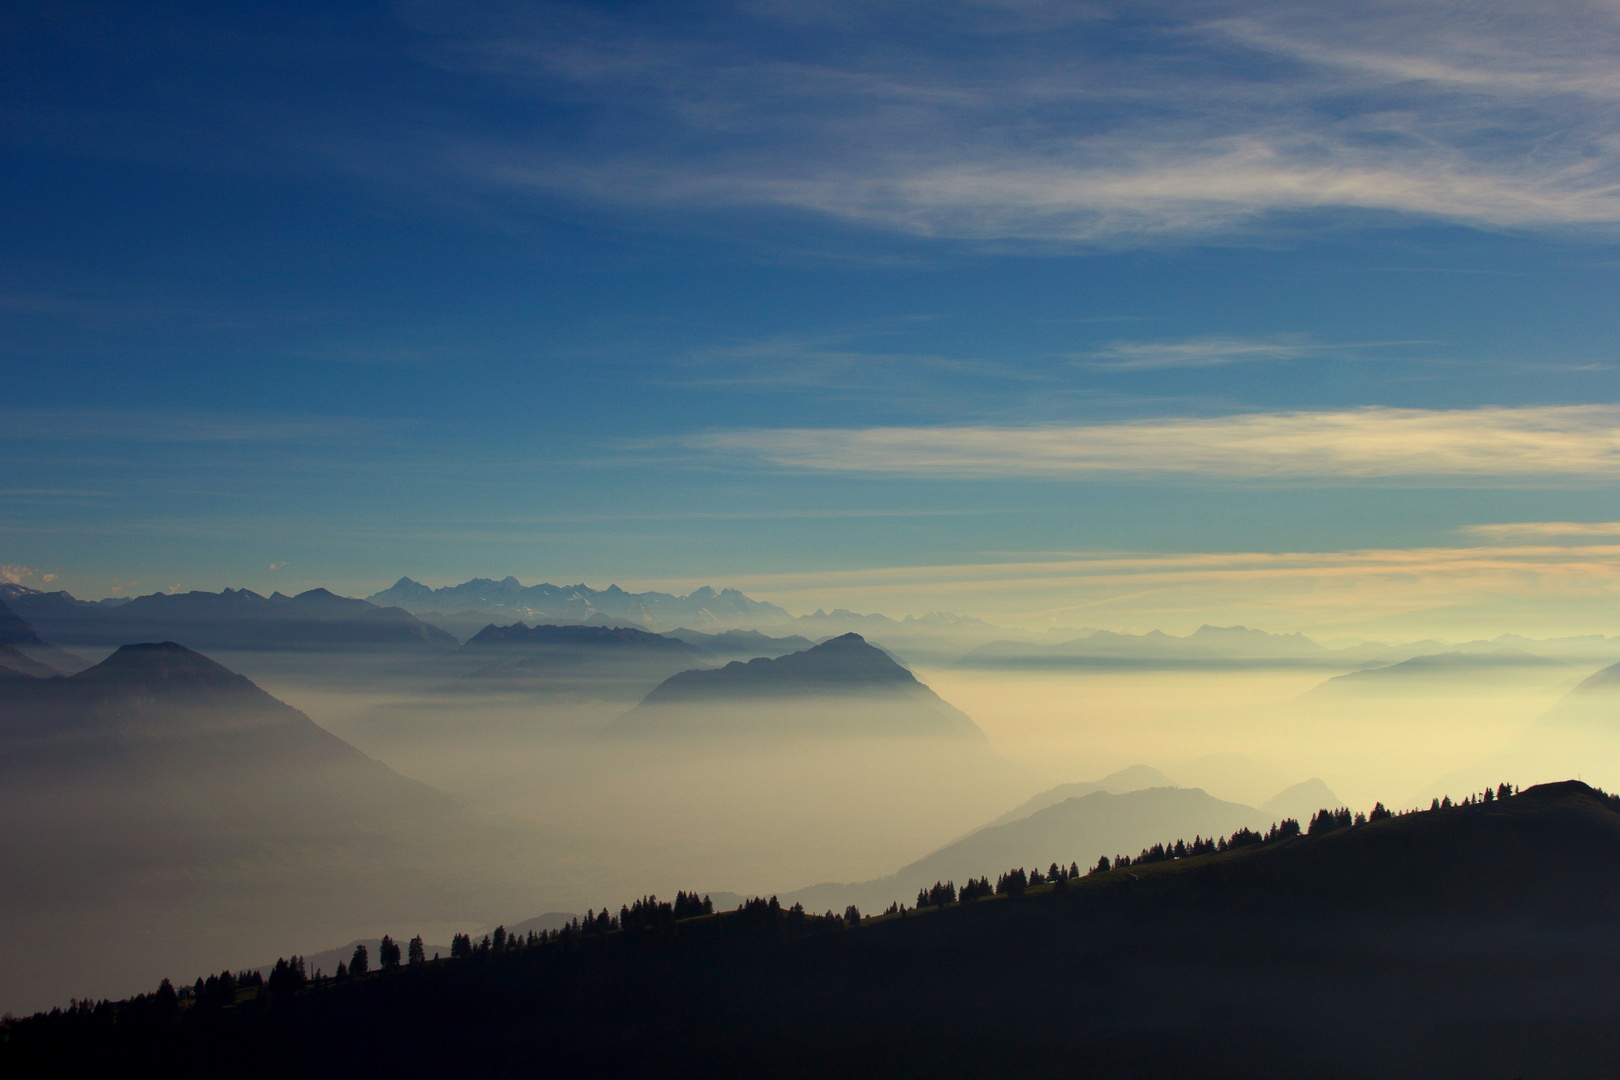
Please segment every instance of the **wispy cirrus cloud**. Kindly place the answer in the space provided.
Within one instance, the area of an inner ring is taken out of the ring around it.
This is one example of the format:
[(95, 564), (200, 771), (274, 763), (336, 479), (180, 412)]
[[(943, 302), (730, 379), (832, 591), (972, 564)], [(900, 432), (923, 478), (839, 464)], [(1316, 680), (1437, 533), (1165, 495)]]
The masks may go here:
[[(1152, 552), (1132, 551), (1052, 552), (937, 565), (896, 565), (855, 569), (733, 576), (730, 584), (794, 610), (837, 607), (917, 614), (943, 607), (1037, 630), (1047, 625), (1097, 626), (1138, 631), (1156, 628), (1184, 634), (1205, 622), (1236, 623), (1278, 631), (1302, 630), (1315, 634), (1351, 633), (1408, 637), (1436, 634), (1466, 638), (1512, 630), (1538, 633), (1615, 632), (1615, 603), (1620, 600), (1620, 544), (1529, 544), (1297, 551)], [(657, 581), (657, 587), (687, 592), (702, 580)]]
[(1463, 527), (1458, 532), (1496, 542), (1583, 540), (1599, 537), (1620, 537), (1620, 522), (1525, 521), (1519, 522), (1477, 524)]
[(944, 477), (1099, 477), (1139, 475), (1191, 476), (1241, 479), (1418, 480), (1472, 483), (1554, 477), (1586, 482), (1611, 482), (1620, 476), (1620, 405), (1437, 410), (1372, 407), (1346, 410), (1251, 413), (1208, 418), (1168, 418), (1111, 423), (1034, 426), (969, 426), (746, 430), (703, 434), (687, 440), (691, 449), (789, 470)]
[(418, 8), (413, 21), (436, 37), (440, 62), (495, 78), (517, 96), (565, 103), (588, 120), (566, 140), (493, 136), (445, 140), (450, 167), (487, 184), (611, 203), (658, 207), (779, 207), (918, 236), (1106, 243), (1241, 230), (1281, 212), (1369, 212), (1430, 217), (1492, 227), (1560, 228), (1620, 224), (1620, 82), (1612, 59), (1620, 50), (1620, 12), (1610, 3), (1533, 3), (1510, 9), (1462, 1), (1281, 5), (1252, 2), (1101, 4), (1059, 9), (1033, 1), (934, 6), (837, 4), (706, 4), (683, 16), (656, 20), (561, 4), (467, 15)]

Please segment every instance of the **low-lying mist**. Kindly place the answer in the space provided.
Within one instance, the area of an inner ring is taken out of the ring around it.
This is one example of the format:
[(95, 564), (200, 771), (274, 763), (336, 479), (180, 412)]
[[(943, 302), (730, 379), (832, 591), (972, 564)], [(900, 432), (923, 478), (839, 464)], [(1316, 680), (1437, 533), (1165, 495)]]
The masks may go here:
[[(1591, 658), (1390, 664), (1367, 670), (1308, 665), (1034, 668), (942, 665), (906, 671), (856, 638), (824, 646), (843, 674), (879, 680), (858, 693), (820, 691), (793, 664), (696, 664), (663, 654), (593, 665), (558, 655), (523, 665), (470, 652), (404, 659), (396, 652), (219, 652), (212, 657), (389, 769), (392, 776), (315, 785), (274, 770), (240, 773), (226, 790), (205, 778), (160, 778), (161, 796), (92, 783), (31, 796), (14, 784), (7, 865), (29, 875), (29, 888), (11, 888), (0, 919), (17, 939), (3, 1006), (26, 1009), (75, 995), (119, 993), (224, 967), (257, 966), (294, 951), (314, 953), (385, 933), (446, 941), (452, 932), (619, 904), (644, 893), (796, 894), (813, 903), (910, 901), (911, 877), (939, 872), (995, 875), (1008, 866), (968, 866), (973, 852), (1016, 852), (1017, 829), (962, 846), (959, 842), (1046, 790), (1145, 764), (1144, 774), (1253, 809), (1306, 779), (1355, 808), (1408, 806), (1506, 780), (1524, 785), (1571, 775), (1620, 787), (1620, 752), (1608, 721), (1620, 704), (1607, 682), (1576, 688), (1601, 665)], [(1029, 832), (1031, 856), (1088, 864), (1148, 835), (1147, 819), (1116, 829), (1092, 810)], [(1185, 830), (1252, 820), (1246, 810), (1203, 804)], [(750, 681), (786, 672), (793, 692), (762, 691)], [(705, 672), (656, 695), (673, 668)], [(110, 944), (83, 930), (98, 925), (120, 928)], [(256, 832), (234, 847), (227, 841), (246, 821)], [(321, 806), (343, 827), (323, 833)], [(1284, 811), (1255, 810), (1256, 827)]]

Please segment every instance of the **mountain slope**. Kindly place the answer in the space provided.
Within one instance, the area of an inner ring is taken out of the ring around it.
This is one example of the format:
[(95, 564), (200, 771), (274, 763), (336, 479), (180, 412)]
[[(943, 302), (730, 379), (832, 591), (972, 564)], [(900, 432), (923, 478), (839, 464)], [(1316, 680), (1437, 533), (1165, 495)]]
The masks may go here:
[[(274, 955), (292, 942), (346, 940), (362, 935), (381, 912), (415, 921), (497, 915), (506, 904), (525, 903), (553, 861), (579, 865), (580, 853), (559, 854), (556, 844), (534, 831), (486, 819), (458, 802), (371, 759), (240, 675), (175, 643), (126, 645), (101, 663), (72, 677), (0, 680), (0, 880), (0, 931), (11, 945), (0, 971), (0, 1009), (16, 1007), (54, 988), (79, 993), (145, 981), (171, 951), (201, 966)], [(74, 933), (88, 926), (117, 927), (112, 937)]]
[(643, 737), (708, 735), (747, 736), (820, 735), (967, 737), (982, 741), (984, 735), (970, 719), (946, 703), (881, 650), (852, 632), (787, 656), (732, 662), (718, 669), (683, 671), (663, 681), (635, 708), (608, 726), (609, 735)]
[(18, 615), (0, 598), (0, 668), (16, 673), (45, 677), (50, 675), (76, 672), (88, 666), (84, 660), (41, 639), (31, 626)]
[(1260, 805), (1260, 811), (1276, 819), (1293, 818), (1303, 823), (1308, 822), (1313, 814), (1323, 809), (1336, 809), (1344, 805), (1343, 801), (1318, 777), (1290, 786)]
[(215, 651), (376, 649), (443, 650), (455, 647), (455, 638), (398, 608), (381, 608), (362, 600), (342, 597), (320, 588), (289, 597), (278, 592), (266, 597), (247, 590), (226, 589), (219, 593), (152, 594), (116, 604), (78, 600), (65, 592), (47, 593), (12, 585), (0, 587), (0, 596), (43, 637), (59, 644), (109, 647), (136, 641), (177, 641), (191, 648)]
[(1415, 1078), (1610, 1076), (1620, 1043), (1620, 814), (1613, 799), (1569, 782), (1526, 791), (1505, 801), (1404, 816), (1334, 832), (1090, 876), (1014, 898), (994, 898), (847, 925), (762, 902), (737, 912), (606, 933), (569, 933), (560, 940), (241, 1002), (231, 1009), (165, 1009), (155, 1000), (15, 1022), (0, 1045), (0, 1067), (19, 1075), (190, 1075), (229, 1055), (235, 1075), (520, 1075), (730, 1077), (905, 1076)]
[(736, 658), (749, 659), (760, 657), (774, 658), (812, 647), (814, 641), (797, 634), (784, 637), (771, 637), (754, 630), (730, 630), (720, 633), (706, 633), (685, 628), (678, 628), (665, 635), (690, 643), (717, 657), (728, 659)]
[(879, 909), (896, 900), (904, 901), (938, 881), (965, 882), (972, 875), (993, 874), (1016, 867), (1045, 868), (1052, 862), (1094, 865), (1099, 856), (1132, 855), (1154, 843), (1227, 834), (1239, 828), (1264, 829), (1274, 820), (1251, 807), (1220, 801), (1197, 789), (1153, 788), (1116, 795), (1101, 791), (1046, 807), (1027, 817), (981, 829), (881, 879), (862, 883), (818, 885), (789, 894), (787, 900), (801, 902), (810, 910), (841, 909), (852, 902), (864, 910)]
[(629, 627), (573, 625), (544, 625), (531, 627), (521, 622), (506, 626), (488, 625), (459, 649), (458, 659), (479, 664), (468, 676), (476, 683), (531, 692), (558, 693), (632, 701), (675, 673), (712, 664), (714, 659), (700, 648), (680, 640)]
[(985, 827), (993, 827), (1028, 817), (1041, 810), (1073, 798), (1079, 798), (1100, 791), (1112, 794), (1122, 794), (1143, 789), (1158, 787), (1169, 788), (1178, 786), (1161, 772), (1146, 765), (1138, 764), (1108, 775), (1097, 781), (1062, 784), (1036, 795), (1024, 803), (991, 821)]

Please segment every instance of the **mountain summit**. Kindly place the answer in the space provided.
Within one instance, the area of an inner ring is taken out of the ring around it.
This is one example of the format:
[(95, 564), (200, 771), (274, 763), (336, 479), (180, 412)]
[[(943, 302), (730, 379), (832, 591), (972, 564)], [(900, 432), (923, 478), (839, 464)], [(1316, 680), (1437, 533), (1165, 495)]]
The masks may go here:
[(964, 714), (947, 704), (903, 666), (853, 632), (786, 656), (732, 662), (719, 669), (682, 671), (661, 683), (638, 706), (609, 726), (609, 734), (620, 735), (726, 734), (730, 736), (965, 736), (983, 742), (983, 732)]
[(886, 652), (867, 643), (861, 635), (851, 632), (799, 652), (773, 659), (764, 657), (732, 662), (717, 670), (686, 670), (669, 678), (645, 698), (648, 704), (656, 704), (765, 696), (844, 695), (883, 693), (907, 693), (926, 689), (909, 670), (896, 663)]

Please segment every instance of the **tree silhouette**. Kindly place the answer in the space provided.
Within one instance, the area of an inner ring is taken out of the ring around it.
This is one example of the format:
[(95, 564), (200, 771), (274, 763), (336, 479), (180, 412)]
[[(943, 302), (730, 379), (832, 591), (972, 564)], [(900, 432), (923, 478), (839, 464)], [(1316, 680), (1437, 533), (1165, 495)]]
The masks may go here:
[(389, 935), (384, 935), (379, 944), (378, 955), (379, 968), (386, 971), (399, 969), (401, 962), (401, 951), (399, 946)]
[(355, 948), (349, 964), (349, 973), (353, 976), (365, 975), (369, 969), (369, 956), (367, 948), (363, 943), (358, 943)]
[(408, 963), (413, 966), (425, 963), (425, 948), (422, 937), (417, 935), (409, 941), (407, 951)]

